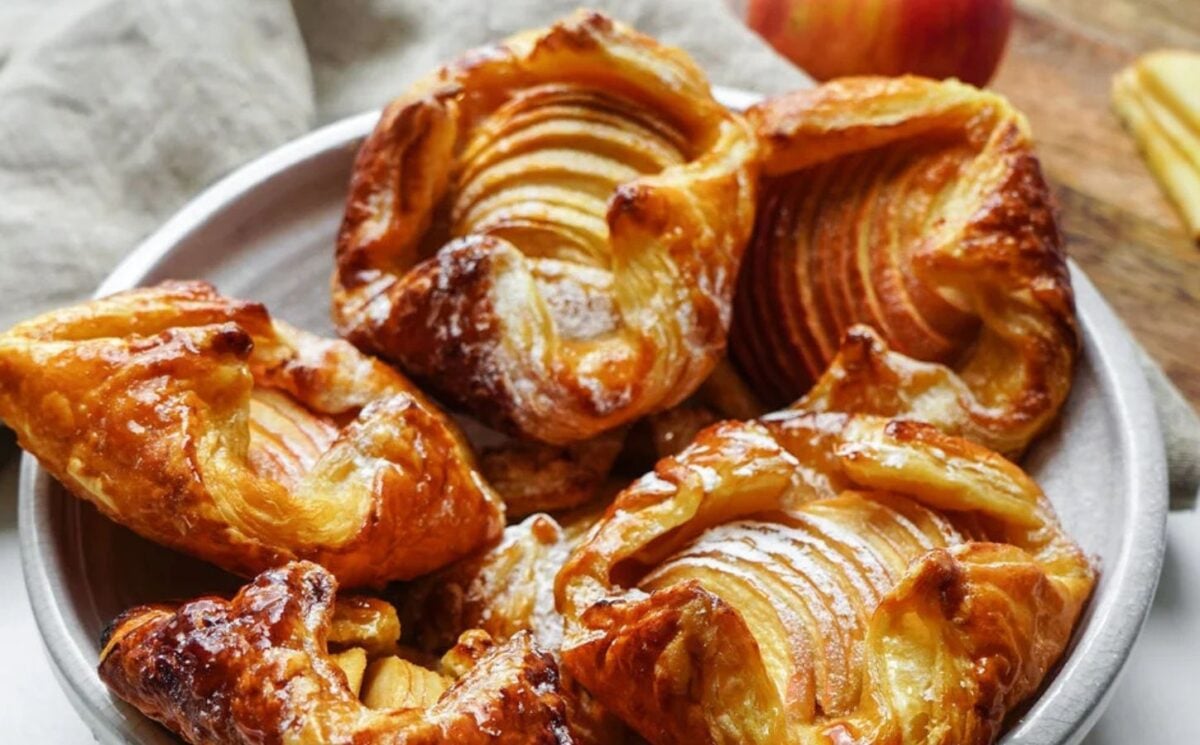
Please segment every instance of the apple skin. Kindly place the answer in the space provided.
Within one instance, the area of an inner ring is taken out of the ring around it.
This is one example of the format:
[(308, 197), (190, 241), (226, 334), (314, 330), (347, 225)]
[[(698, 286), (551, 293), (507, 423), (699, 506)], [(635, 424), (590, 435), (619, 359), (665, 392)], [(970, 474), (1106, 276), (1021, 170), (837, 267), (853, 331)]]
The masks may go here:
[(911, 73), (939, 79), (953, 77), (976, 86), (986, 85), (994, 73), (1005, 49), (1013, 17), (1012, 0), (747, 0), (746, 23), (780, 52), (819, 80), (851, 75), (871, 74), (896, 75)]

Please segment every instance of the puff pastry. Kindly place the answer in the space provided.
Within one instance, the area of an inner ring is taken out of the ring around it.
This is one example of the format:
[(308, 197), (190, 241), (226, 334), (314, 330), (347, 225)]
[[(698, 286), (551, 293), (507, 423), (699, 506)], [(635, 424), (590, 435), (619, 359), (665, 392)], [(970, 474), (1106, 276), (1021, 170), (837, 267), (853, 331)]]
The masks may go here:
[(1038, 487), (1015, 466), (991, 451), (922, 423), (861, 415), (784, 412), (754, 423), (727, 422), (704, 431), (694, 444), (625, 490), (570, 558), (557, 579), (557, 604), (567, 620), (562, 663), (602, 703), (652, 742), (985, 744), (996, 739), (1005, 715), (1036, 690), (1061, 655), (1094, 583), (1094, 571), (1081, 551), (1063, 534)]
[(570, 552), (600, 515), (597, 510), (558, 519), (539, 513), (506, 528), (500, 543), (406, 586), (398, 603), (406, 631), (406, 642), (427, 653), (440, 653), (453, 645), (460, 634), (478, 627), (500, 641), (523, 631), (529, 631), (542, 649), (558, 651), (562, 638), (562, 620), (555, 608), (554, 579)]
[[(262, 574), (230, 600), (203, 597), (178, 607), (146, 606), (129, 610), (114, 622), (104, 643), (99, 668), (101, 678), (115, 694), (192, 743), (210, 745), (273, 742), (319, 745), (330, 743), (570, 743), (554, 660), (534, 647), (528, 635), (517, 635), (504, 645), (493, 645), (483, 633), (467, 634), (442, 662), (443, 672), (424, 668), (397, 656), (384, 656), (364, 665), (368, 647), (389, 641), (377, 628), (378, 620), (359, 626), (343, 623), (341, 645), (363, 643), (331, 655), (332, 632), (337, 629), (336, 582), (331, 574), (311, 562), (294, 562)], [(369, 600), (365, 612), (360, 601), (358, 615), (388, 616), (389, 606)]]
[(346, 342), (321, 339), (272, 319), (262, 305), (224, 298), (207, 284), (191, 281), (135, 290), (43, 315), (0, 335), (0, 418), (17, 433), (21, 445), (70, 490), (113, 519), (149, 539), (247, 576), (297, 557), (319, 561), (349, 587), (418, 576), (467, 555), (499, 537), (503, 527), (503, 505), (474, 469), (472, 456), (454, 425), (397, 372), (364, 356)]
[[(405, 586), (399, 606), (404, 621), (405, 641), (424, 653), (437, 654), (451, 647), (459, 636), (470, 629), (479, 629), (500, 642), (522, 633), (530, 633), (539, 648), (556, 655), (561, 645), (563, 620), (555, 608), (554, 579), (572, 549), (581, 541), (602, 512), (594, 508), (566, 514), (558, 519), (540, 513), (506, 529), (503, 540), (496, 546)], [(599, 745), (612, 745), (635, 741), (631, 732), (568, 675), (561, 675), (561, 687), (570, 731), (577, 742)]]
[(679, 402), (699, 386), (724, 348), (737, 268), (753, 223), (756, 139), (745, 122), (713, 99), (703, 74), (682, 51), (664, 46), (600, 14), (582, 11), (546, 29), (523, 33), (447, 65), (390, 104), (358, 154), (337, 247), (332, 304), (338, 332), (362, 348), (397, 362), (430, 391), (499, 429), (555, 445), (578, 441)]
[(746, 112), (763, 141), (761, 189), (756, 228), (740, 274), (731, 339), (731, 358), (769, 408), (783, 407), (808, 392), (802, 408), (911, 416), (1014, 456), (1056, 416), (1068, 393), (1078, 343), (1072, 293), (1061, 237), (1024, 117), (1001, 97), (957, 82), (906, 78), (848, 78), (766, 101)]

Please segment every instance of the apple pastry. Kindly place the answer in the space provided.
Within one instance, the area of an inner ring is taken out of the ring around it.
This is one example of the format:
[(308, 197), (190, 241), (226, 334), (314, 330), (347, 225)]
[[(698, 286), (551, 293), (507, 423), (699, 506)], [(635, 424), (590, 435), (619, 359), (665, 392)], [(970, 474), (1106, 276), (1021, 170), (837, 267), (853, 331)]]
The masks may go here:
[[(595, 12), (585, 12), (466, 54), (418, 82), (386, 108), (356, 157), (335, 253), (331, 306), (341, 340), (322, 339), (273, 319), (262, 305), (223, 297), (205, 282), (167, 282), (45, 314), (0, 334), (0, 418), (65, 489), (144, 537), (252, 579), (235, 596), (132, 608), (114, 621), (101, 643), (98, 674), (114, 694), (192, 743), (718, 743), (841, 743), (988, 745), (1061, 659), (1097, 578), (1093, 564), (1065, 533), (1039, 487), (1009, 460), (1052, 422), (1068, 394), (1079, 338), (1062, 240), (1024, 118), (1001, 97), (951, 80), (850, 78), (762, 102), (741, 116), (722, 107), (689, 57)], [(400, 372), (368, 354), (397, 365), (463, 417), (481, 451), (479, 465), (460, 429)], [(384, 599), (337, 594), (339, 589), (392, 583)]]
[(418, 83), (389, 105), (357, 156), (344, 219), (337, 240), (332, 306), (338, 332), (361, 348), (398, 363), (428, 390), (497, 429), (551, 444), (578, 442), (682, 401), (701, 384), (724, 349), (738, 264), (753, 224), (757, 140), (744, 120), (715, 101), (703, 74), (686, 55), (595, 12), (582, 11), (548, 28), (519, 34), (487, 49), (471, 52)]
[(1061, 237), (1024, 117), (1000, 96), (957, 82), (906, 78), (850, 78), (765, 101), (746, 112), (763, 141), (761, 184), (755, 231), (740, 274), (730, 346), (732, 360), (768, 409), (783, 406), (808, 393), (800, 408), (910, 416), (1016, 456), (1054, 419), (1069, 391), (1078, 338), (1071, 287)]
[(337, 743), (557, 744), (570, 742), (554, 659), (536, 648), (526, 633), (497, 645), (483, 632), (467, 632), (433, 670), (399, 655), (396, 641), (400, 628), (394, 609), (382, 601), (360, 598), (336, 601), (337, 583), (329, 572), (310, 562), (293, 562), (259, 575), (232, 599), (202, 598), (177, 606), (142, 606), (126, 612), (111, 625), (101, 653), (99, 675), (115, 694), (195, 745), (238, 745), (249, 742), (285, 742), (299, 745)]
[(626, 489), (573, 553), (557, 578), (557, 602), (567, 622), (561, 656), (565, 671), (651, 743), (990, 743), (997, 737), (1006, 714), (1035, 692), (1062, 654), (1095, 582), (1095, 571), (1078, 547), (1063, 533), (1041, 491), (1021, 470), (990, 450), (922, 423), (871, 416), (792, 411), (749, 422), (725, 422), (702, 432), (695, 443)]
[(473, 467), (473, 457), (455, 426), (398, 373), (340, 341), (322, 339), (272, 319), (262, 305), (222, 297), (208, 284), (190, 281), (134, 290), (39, 316), (0, 335), (0, 418), (16, 432), (21, 445), (70, 491), (144, 537), (247, 576), (298, 557), (318, 561), (347, 586), (377, 585), (426, 573), (469, 554), (499, 537), (503, 526), (503, 505)]

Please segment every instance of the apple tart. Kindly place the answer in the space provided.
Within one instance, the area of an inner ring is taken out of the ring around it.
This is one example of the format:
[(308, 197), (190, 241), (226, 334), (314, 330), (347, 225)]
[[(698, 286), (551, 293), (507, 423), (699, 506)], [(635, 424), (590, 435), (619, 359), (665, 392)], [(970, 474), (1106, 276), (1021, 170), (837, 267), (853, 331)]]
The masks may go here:
[(322, 339), (272, 319), (262, 305), (222, 297), (208, 284), (190, 281), (134, 290), (45, 314), (0, 335), (0, 418), (16, 432), (21, 445), (75, 495), (94, 504), (103, 514), (149, 539), (246, 576), (300, 557), (324, 564), (346, 586), (375, 585), (425, 574), (471, 553), (499, 537), (503, 527), (503, 505), (473, 467), (473, 457), (456, 427), (400, 374), (340, 341)]
[(521, 743), (570, 743), (554, 659), (535, 647), (528, 634), (518, 634), (503, 644), (494, 644), (485, 632), (467, 632), (436, 666), (426, 667), (396, 653), (400, 627), (392, 606), (369, 598), (336, 599), (337, 584), (332, 574), (310, 562), (294, 562), (261, 574), (230, 600), (213, 597), (197, 599), (177, 607), (159, 605), (134, 608), (117, 618), (106, 635), (99, 665), (100, 676), (115, 694), (196, 745), (237, 745), (248, 742), (281, 742), (317, 745), (329, 743)]
[(753, 224), (757, 141), (746, 122), (713, 99), (704, 75), (688, 57), (598, 13), (582, 11), (548, 28), (519, 34), (491, 48), (470, 52), (417, 84), (389, 105), (358, 154), (337, 246), (333, 290), (334, 317), (339, 333), (361, 348), (396, 362), (432, 393), (495, 428), (556, 446), (584, 440), (685, 399), (702, 383), (723, 351), (739, 261)]
[(583, 684), (600, 702), (653, 743), (706, 742), (771, 743), (990, 743), (999, 735), (1005, 715), (1034, 693), (1061, 656), (1094, 584), (1095, 571), (1078, 547), (1063, 533), (1039, 488), (1018, 468), (992, 451), (923, 423), (870, 416), (791, 411), (752, 422), (724, 422), (703, 432), (693, 444), (626, 489), (571, 556), (557, 578), (557, 601), (567, 623), (561, 657), (566, 673)]
[(730, 346), (732, 360), (768, 409), (788, 405), (807, 392), (802, 409), (913, 416), (1012, 456), (1018, 453), (1055, 418), (1069, 391), (1078, 338), (1071, 287), (1061, 237), (1024, 117), (1000, 96), (957, 82), (906, 78), (850, 78), (765, 101), (746, 112), (763, 143), (761, 184), (755, 229), (739, 279)]

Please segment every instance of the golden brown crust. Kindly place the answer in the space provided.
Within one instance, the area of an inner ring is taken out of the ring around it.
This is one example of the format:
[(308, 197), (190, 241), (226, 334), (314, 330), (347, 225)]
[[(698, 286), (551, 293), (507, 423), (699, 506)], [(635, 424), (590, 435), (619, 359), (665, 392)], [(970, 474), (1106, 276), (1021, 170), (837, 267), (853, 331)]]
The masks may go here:
[(735, 305), (731, 355), (767, 406), (784, 406), (807, 392), (802, 409), (914, 416), (1010, 455), (1019, 453), (1056, 416), (1068, 393), (1078, 341), (1072, 294), (1062, 242), (1024, 118), (1001, 97), (957, 82), (904, 77), (845, 79), (764, 102), (746, 113), (763, 141), (762, 169), (765, 174), (754, 237), (747, 251)]
[(337, 585), (332, 575), (312, 563), (296, 562), (261, 574), (232, 599), (202, 598), (172, 609), (161, 606), (134, 608), (115, 621), (101, 656), (99, 675), (115, 694), (191, 742), (212, 745), (277, 742), (319, 745), (327, 743), (570, 743), (556, 667), (552, 658), (536, 649), (526, 634), (493, 648), (469, 636), (457, 653), (471, 668), (428, 706), (384, 710), (367, 708), (352, 691), (345, 674), (326, 649)]
[(1063, 652), (1096, 576), (1081, 551), (1063, 534), (1039, 489), (1018, 468), (991, 451), (922, 423), (861, 415), (784, 412), (754, 423), (725, 422), (708, 429), (680, 455), (667, 459), (620, 495), (557, 577), (557, 601), (567, 622), (562, 657), (566, 672), (651, 742), (832, 742), (982, 744), (996, 739), (1005, 715), (1036, 690)]
[(503, 520), (501, 504), (473, 467), (473, 458), (454, 425), (399, 374), (340, 341), (325, 340), (273, 320), (261, 305), (223, 298), (205, 283), (191, 281), (135, 290), (50, 313), (17, 326), (0, 337), (0, 418), (17, 433), (20, 443), (74, 494), (95, 504), (104, 514), (145, 537), (246, 576), (297, 557), (319, 561), (348, 586), (383, 583), (428, 572), (476, 550), (500, 535)]
[(677, 453), (689, 444), (698, 432), (718, 419), (703, 395), (698, 395), (669, 409), (649, 415), (628, 426), (607, 431), (587, 440), (559, 446), (525, 440), (511, 439), (483, 451), (479, 459), (481, 472), (503, 500), (509, 521), (540, 512), (560, 513), (607, 502), (636, 476), (646, 471), (660, 458)]
[[(428, 654), (440, 654), (469, 629), (481, 629), (499, 642), (521, 633), (530, 633), (539, 648), (557, 655), (562, 639), (562, 618), (555, 609), (554, 580), (572, 548), (578, 544), (602, 513), (596, 508), (573, 512), (556, 519), (544, 514), (535, 514), (518, 524), (507, 527), (501, 544), (405, 586), (399, 606), (404, 620), (405, 642)], [(568, 675), (562, 675), (562, 690), (569, 728), (578, 743), (609, 745), (635, 741), (631, 732)]]
[(428, 653), (440, 653), (452, 645), (462, 632), (478, 627), (500, 641), (522, 631), (530, 631), (543, 650), (556, 651), (560, 645), (562, 619), (555, 610), (553, 591), (554, 578), (582, 531), (571, 539), (556, 519), (544, 514), (535, 514), (507, 528), (499, 544), (406, 586), (398, 605), (402, 613), (406, 642)]
[(338, 244), (332, 303), (338, 331), (362, 348), (398, 362), (431, 390), (497, 428), (556, 445), (581, 440), (679, 402), (700, 385), (724, 347), (736, 271), (753, 219), (756, 140), (743, 120), (714, 101), (703, 75), (681, 51), (663, 46), (600, 14), (582, 11), (546, 29), (519, 34), (493, 47), (470, 53), (417, 84), (386, 108), (377, 127), (359, 151)]

